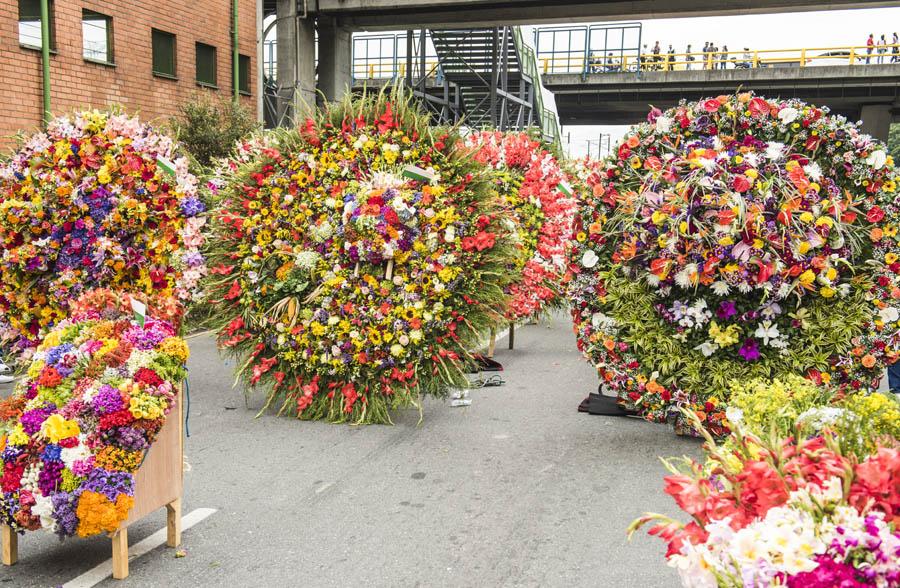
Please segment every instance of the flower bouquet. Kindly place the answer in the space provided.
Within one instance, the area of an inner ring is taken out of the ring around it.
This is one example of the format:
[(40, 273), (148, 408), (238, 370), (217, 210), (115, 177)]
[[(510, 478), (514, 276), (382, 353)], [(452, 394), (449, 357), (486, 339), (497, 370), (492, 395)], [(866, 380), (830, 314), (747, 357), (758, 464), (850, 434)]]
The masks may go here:
[(68, 302), (89, 289), (105, 287), (188, 301), (197, 295), (205, 264), (199, 248), (203, 245), (204, 206), (197, 195), (197, 179), (187, 171), (187, 158), (178, 157), (172, 140), (132, 117), (117, 113), (85, 111), (52, 120), (46, 131), (30, 136), (0, 169), (0, 285), (0, 337), (11, 341), (15, 352), (32, 349), (38, 343), (41, 331), (67, 317)]
[(713, 431), (723, 432), (727, 382), (799, 373), (823, 383), (831, 381), (852, 390), (876, 389), (885, 365), (896, 360), (898, 347), (898, 208), (894, 205), (898, 173), (884, 147), (840, 116), (796, 100), (770, 100), (746, 93), (679, 105), (664, 113), (654, 109), (645, 122), (630, 131), (614, 155), (588, 173), (569, 266), (574, 275), (570, 293), (579, 348), (598, 368), (604, 390), (617, 396), (623, 405), (654, 421), (674, 420), (678, 431), (689, 432), (677, 407), (692, 408)]
[(900, 586), (900, 451), (893, 437), (872, 438), (873, 450), (859, 455), (843, 451), (839, 445), (840, 431), (828, 429), (812, 437), (761, 437), (742, 431), (741, 423), (732, 423), (735, 431), (722, 447), (708, 437), (705, 447), (708, 457), (705, 465), (687, 458), (665, 463), (673, 474), (667, 477), (665, 490), (694, 520), (687, 525), (660, 514), (648, 514), (631, 524), (630, 533), (647, 523), (653, 524), (649, 532), (668, 542), (667, 563), (679, 572), (683, 585), (700, 588), (755, 586), (788, 586), (794, 588), (816, 588), (877, 586), (884, 588)]
[(475, 159), (496, 171), (498, 190), (507, 206), (518, 238), (519, 255), (514, 271), (522, 278), (509, 286), (510, 305), (508, 318), (512, 321), (533, 319), (549, 308), (561, 306), (563, 302), (563, 284), (566, 273), (566, 256), (575, 210), (575, 200), (563, 191), (566, 176), (553, 156), (525, 133), (507, 133), (482, 131), (470, 134), (466, 139), (466, 146), (475, 150)]
[(89, 292), (72, 305), (72, 317), (56, 324), (35, 351), (25, 379), (19, 383), (13, 396), (0, 402), (0, 464), (2, 471), (0, 478), (0, 521), (18, 531), (45, 529), (63, 537), (115, 531), (126, 518), (134, 500), (134, 475), (163, 425), (177, 395), (177, 386), (184, 377), (188, 348), (171, 323), (151, 317), (141, 325), (132, 318), (125, 298), (111, 291)]
[(239, 373), (250, 386), (267, 389), (267, 406), (306, 419), (325, 419), (335, 422), (390, 422), (389, 409), (414, 404), (422, 394), (444, 395), (450, 387), (467, 386), (464, 369), (481, 335), (502, 320), (506, 312), (506, 290), (515, 253), (502, 216), (503, 208), (482, 166), (466, 157), (455, 132), (428, 127), (426, 117), (397, 95), (380, 94), (329, 106), (295, 130), (276, 132), (248, 143), (215, 183), (222, 205), (215, 217), (216, 247), (211, 251), (209, 291), (221, 318), (219, 345), (240, 357)]

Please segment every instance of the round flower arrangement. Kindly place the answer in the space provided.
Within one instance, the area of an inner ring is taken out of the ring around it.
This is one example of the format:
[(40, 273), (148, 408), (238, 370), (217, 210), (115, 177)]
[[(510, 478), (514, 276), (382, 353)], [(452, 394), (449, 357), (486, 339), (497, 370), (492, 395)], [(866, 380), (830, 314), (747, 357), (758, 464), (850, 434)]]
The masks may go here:
[(796, 373), (856, 390), (876, 389), (885, 365), (896, 360), (898, 348), (898, 232), (900, 217), (895, 203), (898, 174), (884, 147), (842, 117), (796, 100), (777, 101), (744, 93), (680, 105), (664, 113), (654, 109), (646, 122), (632, 129), (612, 156), (587, 174), (588, 188), (576, 223), (574, 252), (571, 258), (573, 314), (579, 347), (598, 368), (603, 390), (616, 394), (624, 405), (657, 422), (675, 418), (677, 427), (683, 425), (677, 406), (695, 409), (713, 430), (722, 430), (727, 383)]
[(72, 317), (57, 324), (37, 347), (25, 379), (19, 384), (14, 395), (0, 402), (0, 464), (2, 471), (0, 478), (0, 521), (19, 531), (45, 529), (64, 537), (77, 534), (82, 537), (116, 530), (133, 505), (134, 475), (164, 423), (177, 395), (176, 385), (184, 378), (188, 349), (171, 323), (148, 317), (142, 326), (132, 319), (125, 300), (114, 293), (107, 291), (86, 293), (74, 306)]
[(512, 238), (503, 227), (501, 204), (483, 167), (466, 157), (455, 133), (428, 127), (427, 118), (395, 95), (379, 95), (332, 105), (296, 130), (281, 132), (252, 142), (250, 162), (222, 167), (217, 189), (222, 209), (216, 213), (217, 246), (210, 256), (209, 292), (221, 316), (220, 345), (240, 356), (240, 373), (251, 386), (267, 389), (267, 404), (300, 418), (361, 422), (390, 422), (389, 408), (415, 404), (422, 394), (444, 395), (450, 386), (466, 386), (464, 368), (481, 335), (502, 320), (506, 310), (505, 290), (514, 253)]
[(197, 294), (205, 266), (201, 252), (204, 205), (197, 195), (197, 179), (187, 171), (188, 159), (177, 156), (173, 141), (132, 117), (117, 113), (85, 111), (51, 121), (46, 131), (30, 136), (0, 169), (0, 310), (0, 337), (13, 340), (16, 352), (36, 346), (42, 330), (67, 317), (67, 303), (93, 287), (106, 287), (189, 301)]
[(473, 133), (466, 138), (466, 146), (475, 149), (475, 159), (497, 171), (498, 190), (510, 211), (510, 217), (518, 237), (519, 255), (515, 267), (516, 275), (521, 274), (521, 279), (511, 284), (507, 291), (510, 297), (509, 319), (513, 321), (533, 318), (549, 308), (560, 306), (563, 301), (563, 283), (566, 272), (566, 254), (575, 212), (575, 200), (561, 189), (565, 182), (565, 175), (554, 156), (525, 133), (507, 133), (483, 131)]

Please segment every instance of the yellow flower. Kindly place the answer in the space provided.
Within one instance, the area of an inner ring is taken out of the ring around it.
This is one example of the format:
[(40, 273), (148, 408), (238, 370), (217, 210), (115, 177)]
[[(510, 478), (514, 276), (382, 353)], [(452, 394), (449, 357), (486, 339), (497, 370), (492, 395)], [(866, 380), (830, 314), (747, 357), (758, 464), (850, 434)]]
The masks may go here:
[(812, 214), (808, 211), (804, 211), (806, 212), (801, 213), (799, 217), (799, 219), (803, 222), (807, 223), (812, 222), (813, 218), (814, 218)]
[(13, 430), (9, 432), (7, 440), (10, 445), (24, 445), (28, 444), (29, 440), (29, 436), (25, 433), (20, 422)]
[(730, 325), (724, 329), (719, 326), (716, 321), (712, 321), (708, 331), (709, 335), (717, 345), (724, 348), (737, 343), (739, 340), (740, 331), (738, 325)]
[(895, 263), (897, 261), (898, 257), (895, 253), (891, 252), (890, 252), (885, 255), (885, 263), (890, 265), (891, 264)]
[(815, 281), (816, 277), (815, 273), (811, 270), (807, 270), (799, 276), (798, 281), (801, 285), (805, 286), (809, 286)]
[(805, 255), (809, 250), (811, 246), (809, 242), (808, 241), (804, 241), (799, 244), (798, 249), (798, 250), (801, 255)]
[(835, 290), (830, 287), (826, 286), (825, 286), (820, 289), (820, 293), (822, 297), (829, 298), (833, 297), (835, 293)]
[(159, 347), (159, 352), (163, 354), (173, 356), (180, 360), (182, 363), (186, 362), (189, 357), (189, 349), (185, 341), (179, 337), (169, 337), (162, 341)]
[(76, 436), (81, 432), (77, 422), (73, 420), (66, 420), (59, 413), (54, 413), (45, 420), (41, 427), (41, 434), (48, 438), (53, 443), (59, 443), (61, 440)]
[(667, 214), (659, 210), (655, 210), (651, 216), (651, 220), (654, 224), (659, 225), (663, 223), (667, 218)]

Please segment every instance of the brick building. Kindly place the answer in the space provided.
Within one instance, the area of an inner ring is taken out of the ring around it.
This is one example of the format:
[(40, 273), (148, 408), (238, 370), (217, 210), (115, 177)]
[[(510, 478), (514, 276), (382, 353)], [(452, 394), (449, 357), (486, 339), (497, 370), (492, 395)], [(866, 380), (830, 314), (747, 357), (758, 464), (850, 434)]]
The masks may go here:
[[(50, 0), (51, 48), (51, 111), (56, 115), (81, 107), (104, 107), (117, 103), (148, 121), (174, 114), (182, 103), (198, 92), (208, 92), (227, 99), (232, 93), (232, 0)], [(42, 110), (42, 88), (40, 14), (40, 0), (0, 0), (0, 147), (5, 149), (13, 144), (11, 136), (20, 130), (36, 130), (40, 127)], [(238, 19), (241, 101), (255, 112), (257, 108), (256, 0), (239, 0)]]

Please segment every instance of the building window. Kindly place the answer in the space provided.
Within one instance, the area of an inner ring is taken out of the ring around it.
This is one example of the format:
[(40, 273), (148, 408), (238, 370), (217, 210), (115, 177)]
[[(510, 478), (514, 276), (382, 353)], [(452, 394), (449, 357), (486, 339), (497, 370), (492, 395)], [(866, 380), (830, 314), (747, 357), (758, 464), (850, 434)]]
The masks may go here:
[(251, 93), (250, 88), (250, 57), (245, 55), (239, 55), (239, 69), (238, 73), (239, 89), (240, 93), (249, 95)]
[[(41, 48), (42, 43), (41, 26), (41, 4), (40, 0), (18, 0), (19, 12), (19, 43), (24, 46), (32, 48)], [(55, 50), (55, 39), (54, 4), (53, 0), (48, 1), (49, 16), (50, 48)]]
[(82, 11), (83, 57), (88, 60), (113, 64), (113, 39), (112, 18), (86, 9)]
[(174, 34), (154, 29), (152, 29), (152, 68), (153, 74), (158, 76), (172, 78), (176, 78), (176, 38)]
[(216, 47), (198, 42), (196, 45), (196, 82), (202, 86), (217, 87), (217, 62)]

